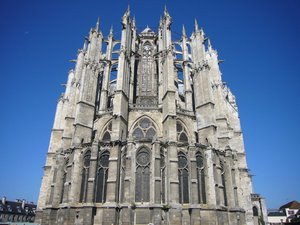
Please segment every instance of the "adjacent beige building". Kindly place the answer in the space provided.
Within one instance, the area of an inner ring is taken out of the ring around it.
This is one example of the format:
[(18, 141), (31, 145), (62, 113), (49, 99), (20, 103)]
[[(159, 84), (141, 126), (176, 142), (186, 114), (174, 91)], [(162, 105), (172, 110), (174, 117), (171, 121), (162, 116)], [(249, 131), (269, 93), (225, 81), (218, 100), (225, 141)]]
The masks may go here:
[(91, 30), (83, 48), (78, 51), (75, 69), (69, 72), (65, 93), (59, 98), (38, 202), (36, 222), (46, 225), (60, 224), (77, 225), (145, 224), (250, 225), (254, 225), (253, 206), (251, 198), (252, 190), (252, 182), (247, 165), (237, 105), (234, 96), (226, 84), (222, 81), (217, 53), (195, 21), (195, 31), (188, 37), (183, 26), (181, 39), (176, 41), (171, 39), (171, 18), (166, 8), (155, 33), (148, 26), (141, 32), (137, 32), (135, 20), (130, 17), (129, 8), (122, 17), (121, 40), (115, 40), (112, 29), (106, 39), (99, 30), (99, 22)]

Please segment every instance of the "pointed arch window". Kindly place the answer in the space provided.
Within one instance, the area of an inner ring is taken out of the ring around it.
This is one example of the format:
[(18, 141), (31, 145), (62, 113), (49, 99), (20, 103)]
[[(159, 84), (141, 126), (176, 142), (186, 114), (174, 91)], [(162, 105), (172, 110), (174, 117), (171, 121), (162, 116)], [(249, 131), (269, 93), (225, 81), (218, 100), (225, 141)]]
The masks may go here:
[(166, 170), (165, 172), (166, 168), (165, 157), (164, 149), (162, 147), (160, 150), (160, 165), (161, 181), (161, 203), (165, 203), (165, 178), (166, 180), (165, 176)]
[(147, 118), (143, 118), (138, 121), (139, 122), (135, 125), (134, 130), (132, 136), (136, 139), (152, 140), (156, 135), (156, 131), (154, 126), (152, 122)]
[(90, 169), (90, 162), (91, 156), (91, 152), (90, 150), (86, 152), (83, 158), (82, 178), (81, 184), (80, 201), (81, 202), (86, 202), (87, 198), (88, 181)]
[(196, 154), (196, 159), (197, 175), (198, 193), (198, 201), (200, 204), (204, 204), (206, 203), (206, 199), (205, 182), (204, 164), (204, 161), (202, 153), (199, 150)]
[(150, 152), (144, 147), (137, 152), (136, 159), (136, 170), (135, 191), (135, 198), (136, 202), (149, 202), (150, 198)]
[(177, 140), (181, 142), (188, 142), (188, 137), (187, 132), (183, 125), (180, 121), (177, 121), (176, 124), (177, 136)]
[(109, 122), (105, 129), (103, 133), (102, 140), (105, 141), (111, 141), (112, 127), (112, 122)]
[(106, 196), (107, 180), (108, 176), (109, 160), (109, 155), (110, 155), (108, 151), (103, 151), (98, 158), (97, 167), (96, 177), (95, 196), (95, 202), (102, 203), (104, 203), (106, 200)]
[(189, 178), (188, 161), (186, 156), (183, 152), (179, 152), (178, 155), (178, 171), (179, 189), (179, 202), (182, 203), (189, 203)]

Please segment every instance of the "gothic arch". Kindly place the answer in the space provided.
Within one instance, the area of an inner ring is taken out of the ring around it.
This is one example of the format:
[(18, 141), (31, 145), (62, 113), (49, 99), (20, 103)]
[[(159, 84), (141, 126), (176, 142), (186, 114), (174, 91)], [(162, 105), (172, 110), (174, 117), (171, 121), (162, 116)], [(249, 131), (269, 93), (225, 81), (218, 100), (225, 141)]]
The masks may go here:
[(112, 133), (112, 120), (109, 120), (105, 125), (102, 130), (100, 134), (101, 134), (99, 138), (100, 140), (105, 141), (111, 141)]
[(190, 182), (189, 181), (190, 172), (189, 167), (189, 160), (187, 154), (186, 155), (183, 151), (179, 151), (177, 155), (178, 157), (178, 172), (179, 190), (179, 203), (183, 204), (185, 203), (189, 203), (190, 196), (189, 195)]
[(205, 170), (205, 166), (206, 166), (204, 154), (200, 149), (198, 151), (197, 149), (195, 156), (196, 160), (197, 178), (198, 197), (198, 203), (202, 204), (206, 204), (206, 196), (205, 177), (206, 173)]
[(94, 193), (96, 203), (104, 203), (106, 200), (107, 183), (109, 166), (109, 162), (110, 152), (107, 150), (102, 150), (104, 151), (99, 151), (97, 162), (96, 170), (95, 185), (95, 195)]
[[(152, 139), (156, 136), (157, 137), (160, 132), (159, 133), (158, 125), (148, 116), (143, 115), (137, 119), (136, 120), (132, 125), (129, 133), (131, 137), (135, 137), (135, 135), (139, 135), (140, 133), (141, 139)], [(148, 126), (144, 123), (147, 119), (151, 124)], [(137, 136), (136, 139), (139, 139)], [(154, 129), (151, 129), (152, 128)], [(154, 132), (156, 133), (153, 133)]]
[(187, 127), (184, 122), (180, 119), (177, 119), (176, 122), (177, 141), (182, 142), (189, 142), (191, 140), (191, 136), (188, 129), (187, 128)]

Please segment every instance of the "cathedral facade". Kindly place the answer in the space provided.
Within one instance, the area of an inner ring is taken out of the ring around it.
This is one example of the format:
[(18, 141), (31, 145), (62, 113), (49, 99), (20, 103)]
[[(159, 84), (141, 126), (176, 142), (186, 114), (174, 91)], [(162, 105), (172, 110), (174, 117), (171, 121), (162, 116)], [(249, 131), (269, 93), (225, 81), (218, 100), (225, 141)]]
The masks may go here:
[[(63, 224), (67, 225), (156, 224), (230, 225), (259, 224), (263, 218), (264, 212), (259, 195), (255, 195), (258, 205), (253, 202), (252, 183), (247, 165), (237, 106), (234, 95), (222, 80), (217, 53), (195, 21), (195, 31), (188, 37), (183, 26), (181, 39), (176, 41), (171, 39), (171, 18), (166, 9), (159, 23), (158, 31), (154, 32), (148, 27), (137, 33), (135, 20), (130, 17), (129, 8), (122, 17), (121, 40), (115, 40), (112, 28), (106, 39), (99, 30), (99, 21), (91, 30), (83, 48), (78, 51), (75, 69), (69, 72), (65, 92), (59, 99), (50, 141), (38, 203), (36, 222), (44, 225)], [(252, 213), (256, 206), (256, 214)]]

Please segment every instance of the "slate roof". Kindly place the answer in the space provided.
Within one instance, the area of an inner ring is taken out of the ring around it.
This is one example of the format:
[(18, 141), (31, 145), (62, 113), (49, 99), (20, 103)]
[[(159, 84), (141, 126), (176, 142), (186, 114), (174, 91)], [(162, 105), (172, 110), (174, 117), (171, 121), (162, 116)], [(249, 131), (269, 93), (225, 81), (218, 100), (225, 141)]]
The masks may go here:
[(5, 203), (4, 205), (2, 201), (0, 201), (0, 213), (12, 214), (27, 215), (34, 216), (35, 214), (36, 205), (32, 203), (25, 203), (25, 205), (23, 209), (22, 206), (22, 201), (5, 201)]
[(278, 217), (281, 216), (279, 217), (286, 216), (285, 212), (283, 211), (273, 211), (275, 212), (270, 212), (269, 211), (268, 216), (273, 217)]
[(300, 203), (296, 201), (292, 201), (286, 204), (281, 206), (280, 209), (286, 209), (284, 208), (295, 209), (300, 209)]

